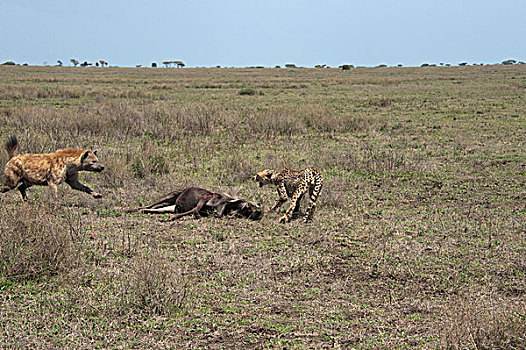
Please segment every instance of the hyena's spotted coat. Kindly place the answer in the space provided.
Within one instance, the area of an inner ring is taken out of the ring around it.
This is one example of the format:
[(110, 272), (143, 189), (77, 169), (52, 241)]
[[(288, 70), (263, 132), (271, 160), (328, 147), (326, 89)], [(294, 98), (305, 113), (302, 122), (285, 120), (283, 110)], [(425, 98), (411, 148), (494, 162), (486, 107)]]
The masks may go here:
[(79, 182), (78, 175), (78, 171), (84, 171), (101, 172), (104, 168), (97, 158), (96, 153), (88, 150), (75, 149), (69, 148), (57, 150), (55, 153), (41, 154), (22, 154), (14, 156), (15, 151), (18, 145), (17, 137), (11, 136), (6, 142), (5, 147), (9, 155), (9, 160), (5, 167), (6, 184), (0, 188), (0, 192), (6, 192), (17, 187), (21, 194), (23, 199), (27, 200), (26, 189), (34, 185), (47, 185), (52, 188), (57, 197), (57, 186), (65, 181), (71, 188), (88, 193), (95, 198), (100, 198), (103, 196)]

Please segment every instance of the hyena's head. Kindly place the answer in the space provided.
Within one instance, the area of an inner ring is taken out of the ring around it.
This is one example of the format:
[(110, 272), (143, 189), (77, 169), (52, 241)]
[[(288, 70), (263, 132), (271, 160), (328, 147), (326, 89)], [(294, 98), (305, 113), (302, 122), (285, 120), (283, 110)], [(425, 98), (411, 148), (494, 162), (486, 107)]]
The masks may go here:
[(266, 169), (268, 170), (264, 170), (257, 172), (257, 173), (253, 178), (253, 180), (259, 183), (259, 187), (261, 187), (267, 184), (271, 184), (272, 182), (272, 177), (275, 171), (274, 170), (270, 170)]
[(85, 171), (100, 172), (104, 170), (104, 166), (98, 159), (96, 155), (97, 151), (87, 151), (82, 154), (81, 159), (81, 169)]

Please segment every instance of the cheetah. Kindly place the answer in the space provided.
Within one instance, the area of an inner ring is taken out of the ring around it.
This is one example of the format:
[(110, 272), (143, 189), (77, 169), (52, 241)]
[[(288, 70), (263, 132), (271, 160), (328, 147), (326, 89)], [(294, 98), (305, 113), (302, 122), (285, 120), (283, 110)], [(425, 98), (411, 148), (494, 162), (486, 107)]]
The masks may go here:
[(277, 186), (278, 198), (271, 210), (277, 211), (281, 205), (290, 198), (292, 203), (278, 222), (285, 223), (290, 222), (293, 212), (297, 212), (303, 195), (308, 192), (310, 200), (304, 219), (305, 223), (312, 221), (316, 206), (316, 201), (321, 191), (323, 184), (323, 178), (320, 172), (314, 168), (310, 167), (300, 171), (289, 169), (283, 169), (278, 171), (274, 170), (263, 170), (258, 172), (252, 179), (259, 183), (259, 187), (269, 184), (273, 184)]

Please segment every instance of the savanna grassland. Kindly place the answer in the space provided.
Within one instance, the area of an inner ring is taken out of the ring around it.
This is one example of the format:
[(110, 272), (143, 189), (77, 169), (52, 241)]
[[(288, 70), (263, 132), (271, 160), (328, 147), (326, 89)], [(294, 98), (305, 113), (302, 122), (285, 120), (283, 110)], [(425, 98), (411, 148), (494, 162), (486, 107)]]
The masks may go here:
[[(526, 66), (486, 66), (470, 67), (315, 69), (153, 69), (46, 67), (0, 67), (0, 140), (16, 133), (20, 142), (19, 152), (48, 152), (65, 147), (98, 149), (99, 158), (106, 168), (101, 174), (81, 173), (81, 181), (104, 195), (99, 201), (61, 184), (57, 201), (49, 187), (30, 187), (26, 203), (16, 190), (0, 195), (0, 342), (4, 348), (125, 349), (205, 348), (522, 349), (526, 347)], [(267, 211), (262, 221), (228, 218), (186, 218), (168, 222), (167, 216), (127, 213), (124, 209), (145, 204), (171, 191), (194, 185), (216, 190), (229, 190), (262, 204)], [(267, 212), (278, 196), (271, 186), (259, 188), (251, 179), (257, 170), (315, 166), (326, 176), (314, 222), (306, 225), (299, 218), (286, 225), (278, 223), (279, 214)], [(7, 163), (7, 152), (0, 150), (0, 167)]]

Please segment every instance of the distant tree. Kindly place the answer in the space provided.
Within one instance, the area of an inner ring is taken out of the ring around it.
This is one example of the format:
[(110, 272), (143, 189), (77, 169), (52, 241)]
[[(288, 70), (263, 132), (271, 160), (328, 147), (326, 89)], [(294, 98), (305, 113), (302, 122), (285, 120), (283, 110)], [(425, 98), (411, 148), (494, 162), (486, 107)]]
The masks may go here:
[(164, 61), (161, 63), (165, 65), (165, 67), (169, 67), (173, 62), (174, 61)]
[(317, 64), (319, 65), (315, 65), (314, 68), (322, 68), (321, 65)]
[(101, 67), (108, 66), (108, 62), (104, 60), (100, 60), (99, 62)]
[(136, 68), (138, 68), (142, 67), (142, 64), (136, 64)]
[(503, 60), (502, 65), (512, 65), (516, 63), (517, 61), (513, 59), (509, 59), (504, 61)]
[(522, 61), (520, 61), (516, 64), (522, 65), (526, 64), (526, 62)]
[(340, 68), (343, 70), (351, 70), (349, 69), (354, 68), (354, 66), (350, 64), (344, 64), (339, 67)]
[(402, 64), (398, 64), (397, 67), (402, 67), (403, 65)]
[(70, 61), (75, 67), (79, 64), (79, 60), (78, 62), (77, 60), (72, 58)]
[(12, 66), (16, 65), (15, 62), (11, 61), (7, 61), (1, 64), (4, 65), (8, 65)]
[(59, 66), (63, 66), (63, 62), (61, 60), (57, 60), (58, 67)]
[(92, 64), (92, 63), (85, 61), (82, 63), (81, 62), (81, 66), (84, 67), (91, 66)]
[(289, 68), (296, 68), (296, 65), (294, 64), (289, 63), (284, 65), (286, 66), (284, 67)]
[(423, 65), (422, 63), (420, 67), (427, 67), (431, 66), (427, 63), (423, 63)]
[(186, 66), (185, 65), (182, 61), (174, 61), (173, 63), (177, 65), (177, 68), (181, 68)]
[(282, 67), (280, 65), (276, 65), (275, 68), (279, 69)]
[(452, 65), (448, 63), (445, 64), (446, 67), (450, 67)]
[(457, 65), (459, 66), (467, 66), (467, 62), (462, 62)]
[(156, 62), (152, 62), (151, 67), (153, 68), (157, 68), (157, 63)]
[(380, 68), (384, 68), (388, 66), (385, 64), (381, 64), (375, 67)]

